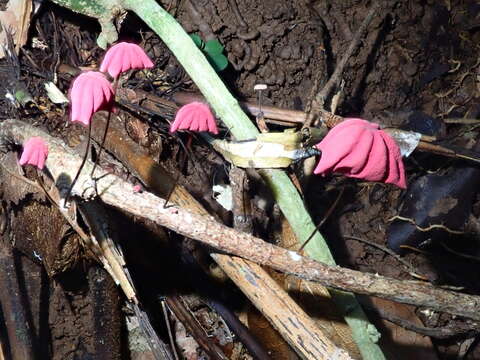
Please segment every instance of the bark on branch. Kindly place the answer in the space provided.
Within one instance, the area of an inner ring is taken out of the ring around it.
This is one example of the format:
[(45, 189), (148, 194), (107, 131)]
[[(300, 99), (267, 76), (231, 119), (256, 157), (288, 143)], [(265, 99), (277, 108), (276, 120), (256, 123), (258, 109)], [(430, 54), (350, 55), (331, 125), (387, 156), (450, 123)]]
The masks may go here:
[[(329, 266), (301, 256), (297, 253), (269, 244), (258, 238), (227, 227), (217, 222), (211, 217), (196, 215), (176, 206), (164, 207), (165, 201), (147, 192), (135, 193), (132, 185), (115, 176), (99, 169), (99, 179), (96, 184), (98, 194), (104, 202), (140, 217), (148, 219), (173, 230), (180, 234), (202, 242), (221, 251), (241, 257), (286, 273), (292, 274), (304, 279), (317, 282), (329, 287), (352, 292), (385, 298), (394, 301), (419, 306), (424, 306), (435, 310), (480, 320), (480, 297), (440, 289), (429, 284), (416, 281), (402, 281), (334, 266)], [(46, 166), (58, 184), (58, 178), (72, 178), (82, 160), (63, 143), (40, 130), (17, 120), (6, 120), (0, 124), (0, 141), (4, 143), (13, 142), (20, 144), (32, 136), (42, 136), (49, 144), (49, 155)], [(89, 176), (93, 163), (88, 162), (74, 189), (79, 194), (84, 194), (92, 190)]]

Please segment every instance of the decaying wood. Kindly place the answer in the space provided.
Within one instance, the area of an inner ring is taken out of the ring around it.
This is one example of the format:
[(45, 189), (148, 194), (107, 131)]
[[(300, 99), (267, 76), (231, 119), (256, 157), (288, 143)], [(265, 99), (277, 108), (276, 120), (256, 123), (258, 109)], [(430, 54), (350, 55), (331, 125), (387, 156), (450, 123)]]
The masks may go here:
[[(347, 323), (333, 300), (328, 288), (320, 284), (303, 280), (293, 276), (282, 274), (282, 282), (284, 287), (289, 293), (294, 294), (298, 304), (304, 308), (309, 309), (308, 313), (320, 329), (327, 334), (337, 344), (348, 351), (351, 356), (355, 359), (361, 359), (362, 357), (358, 347), (353, 338), (351, 329)], [(302, 244), (299, 243), (290, 225), (283, 216), (279, 221), (281, 224), (279, 244), (282, 247), (291, 250), (298, 251)]]
[[(248, 296), (250, 300), (275, 327), (288, 343), (305, 359), (335, 358), (342, 359), (351, 359), (347, 352), (340, 350), (317, 326), (314, 322), (294, 300), (275, 282), (264, 283), (261, 278), (254, 277), (260, 267), (256, 264), (239, 258), (236, 262), (226, 260), (224, 270), (240, 289)], [(250, 203), (243, 189), (246, 176), (244, 169), (232, 168), (229, 175), (232, 188), (234, 224), (237, 230), (251, 234), (253, 229), (251, 214)], [(286, 316), (290, 321), (286, 323), (273, 320), (274, 319)], [(222, 257), (227, 255), (214, 254), (214, 258)]]
[[(284, 336), (291, 346), (301, 354), (303, 359), (351, 359), (347, 352), (335, 346), (316, 325), (312, 319), (303, 311), (279, 285), (274, 282), (266, 284), (259, 278), (254, 275), (258, 271), (259, 265), (238, 257), (238, 261), (227, 261), (227, 266), (221, 267), (235, 283), (242, 290), (269, 321), (275, 324), (276, 329)], [(289, 322), (285, 323), (274, 321), (280, 317), (288, 317)], [(246, 274), (250, 281), (244, 281), (243, 276), (239, 279), (238, 274)], [(220, 257), (225, 255), (216, 254), (215, 257)], [(262, 298), (264, 301), (257, 301)]]
[(248, 179), (245, 170), (236, 167), (232, 167), (229, 172), (229, 178), (232, 191), (232, 208), (234, 228), (242, 232), (253, 234), (254, 229), (251, 202), (248, 193)]
[[(261, 311), (267, 309), (274, 311), (271, 296), (261, 297), (256, 296), (260, 290), (256, 287), (240, 286), (238, 282), (249, 283), (252, 276), (256, 278), (262, 286), (270, 289), (265, 291), (280, 298), (289, 305), (290, 311), (277, 311), (283, 308), (277, 308), (276, 314), (267, 317), (277, 329), (282, 329), (281, 333), (297, 352), (304, 358), (312, 358), (311, 354), (319, 355), (318, 351), (312, 346), (302, 346), (294, 335), (298, 333), (293, 322), (297, 315), (302, 319), (309, 317), (294, 302), (284, 290), (279, 287), (266, 271), (256, 264), (236, 257), (231, 257), (227, 255), (211, 254), (212, 257), (219, 265), (244, 292)], [(184, 187), (175, 183), (174, 179), (136, 144), (130, 139), (119, 140), (123, 136), (119, 127), (122, 125), (113, 119), (105, 145), (108, 150), (125, 163), (144, 181), (146, 185), (161, 196), (171, 193), (170, 201), (200, 215), (209, 216), (208, 212), (192, 196)], [(311, 345), (314, 341), (307, 334), (320, 336), (320, 332), (316, 326), (309, 321), (305, 321), (303, 328), (304, 342)], [(319, 358), (329, 358), (337, 349), (323, 334), (324, 343), (329, 345), (330, 352)], [(99, 114), (94, 118), (102, 129), (106, 119)], [(100, 138), (101, 132), (93, 131), (94, 138)], [(240, 271), (247, 266), (248, 273)], [(247, 224), (244, 230), (251, 228)], [(292, 311), (297, 310), (298, 314)]]
[[(182, 92), (178, 92), (172, 95), (172, 101), (167, 100), (142, 90), (118, 89), (117, 96), (123, 104), (134, 103), (138, 103), (144, 100), (148, 100), (144, 107), (155, 111), (159, 111), (155, 107), (162, 106), (172, 116), (179, 106), (195, 101), (206, 101), (201, 94)], [(416, 150), (429, 153), (437, 154), (448, 157), (473, 161), (477, 163), (480, 162), (480, 154), (466, 149), (460, 149), (454, 150), (446, 146), (437, 145), (432, 143), (437, 140), (429, 136), (422, 135), (418, 144)], [(305, 125), (307, 114), (302, 111), (293, 110), (270, 106), (262, 106), (261, 110), (267, 122), (285, 126)], [(318, 116), (327, 127), (332, 128), (346, 118), (333, 114), (321, 108), (317, 113)], [(239, 101), (240, 106), (249, 115), (256, 116), (260, 114), (260, 109), (257, 103), (243, 101)], [(80, 70), (67, 65), (62, 64), (59, 70), (73, 74), (77, 74)], [(409, 132), (401, 129), (394, 129), (399, 132)]]
[[(271, 119), (279, 121), (285, 124), (285, 123), (291, 126), (297, 124), (303, 124), (306, 118), (306, 114), (302, 111), (292, 110), (270, 106), (261, 105), (261, 111), (266, 119)], [(178, 92), (172, 95), (172, 100), (177, 104), (184, 105), (194, 101), (206, 101), (201, 94), (182, 92)], [(241, 101), (239, 103), (243, 110), (252, 116), (256, 116), (260, 114), (260, 109), (257, 103)], [(157, 101), (158, 97), (143, 91), (136, 90), (137, 93), (147, 97), (152, 100)]]
[[(120, 98), (127, 101), (139, 102), (143, 100), (147, 100), (155, 104), (152, 108), (160, 104), (171, 112), (176, 111), (176, 104), (181, 105), (187, 104), (194, 101), (206, 101), (200, 94), (182, 92), (178, 92), (171, 96), (174, 102), (166, 100), (142, 90), (134, 90), (123, 89), (118, 92)], [(480, 154), (471, 150), (461, 149), (454, 150), (447, 146), (432, 144), (437, 139), (429, 136), (422, 135), (415, 150), (430, 153), (437, 154), (448, 157), (468, 160), (476, 162), (480, 162)], [(262, 106), (261, 110), (267, 122), (273, 123), (285, 126), (292, 126), (304, 124), (308, 115), (305, 112), (269, 106)], [(324, 110), (319, 110), (318, 116), (327, 127), (331, 128), (345, 120), (342, 116), (336, 115)], [(245, 112), (253, 116), (260, 114), (260, 109), (258, 105), (252, 102), (238, 102)], [(395, 129), (396, 132), (408, 134), (407, 130)], [(145, 107), (150, 108), (151, 106), (146, 103)]]
[[(165, 201), (148, 192), (139, 193), (134, 191), (134, 187), (114, 175), (99, 170), (100, 177), (96, 184), (97, 193), (105, 203), (129, 212), (134, 215), (153, 221), (182, 235), (202, 242), (217, 249), (281, 271), (309, 280), (319, 282), (326, 286), (352, 292), (385, 298), (390, 300), (418, 306), (424, 306), (435, 310), (471, 318), (476, 320), (480, 320), (480, 297), (440, 289), (431, 285), (416, 281), (402, 281), (334, 266), (329, 266), (276, 246), (269, 244), (258, 238), (242, 233), (218, 223), (213, 218), (194, 214), (178, 206), (164, 207)], [(0, 125), (0, 138), (3, 143), (10, 141), (20, 144), (32, 136), (42, 136), (49, 145), (49, 154), (46, 164), (54, 179), (67, 175), (71, 175), (78, 169), (81, 159), (63, 143), (40, 130), (17, 120), (5, 120)], [(75, 193), (85, 195), (92, 194), (91, 181), (88, 175), (94, 164), (88, 161), (85, 169), (74, 188)]]
[[(103, 228), (104, 224), (103, 214), (99, 212), (91, 216), (87, 210), (83, 213), (85, 220), (91, 231), (91, 235), (88, 235), (77, 222), (69, 211), (59, 211), (64, 218), (80, 237), (83, 242), (83, 246), (89, 250), (94, 258), (102, 264), (104, 268), (110, 275), (117, 285), (121, 287), (128, 300), (138, 304), (134, 288), (125, 272), (123, 268), (125, 262), (122, 255), (117, 252), (112, 251), (113, 243), (106, 233)], [(26, 178), (14, 173), (14, 169), (10, 169), (8, 165), (3, 164), (3, 169), (11, 176), (15, 177), (19, 180), (29, 184), (32, 188), (44, 193), (55, 207), (60, 208), (60, 198), (56, 187), (46, 189), (45, 184), (36, 183)], [(92, 208), (93, 204), (84, 204), (82, 206), (88, 208)]]
[(228, 360), (228, 358), (217, 344), (210, 339), (201, 326), (184, 304), (181, 296), (175, 295), (166, 296), (166, 302), (170, 310), (174, 313), (177, 318), (186, 328), (191, 335), (210, 357), (213, 360)]
[(90, 313), (92, 325), (92, 337), (95, 339), (94, 344), (94, 353), (91, 358), (110, 360), (117, 360), (122, 359), (122, 345), (123, 313), (121, 307), (124, 302), (119, 291), (117, 286), (107, 272), (97, 266), (93, 266), (88, 269), (89, 304), (92, 304), (93, 311)]
[(125, 261), (122, 253), (115, 247), (114, 242), (111, 238), (108, 229), (108, 222), (105, 218), (104, 211), (100, 205), (95, 201), (80, 204), (79, 208), (82, 215), (90, 229), (92, 236), (94, 236), (104, 258), (111, 268), (111, 272), (115, 275), (114, 279), (118, 282), (128, 300), (138, 304), (138, 301), (134, 287), (125, 268)]
[(21, 291), (20, 292), (19, 281), (15, 264), (15, 260), (10, 241), (3, 237), (0, 241), (0, 284), (2, 288), (0, 292), (0, 302), (6, 328), (12, 360), (35, 359), (35, 354), (34, 341), (31, 326)]

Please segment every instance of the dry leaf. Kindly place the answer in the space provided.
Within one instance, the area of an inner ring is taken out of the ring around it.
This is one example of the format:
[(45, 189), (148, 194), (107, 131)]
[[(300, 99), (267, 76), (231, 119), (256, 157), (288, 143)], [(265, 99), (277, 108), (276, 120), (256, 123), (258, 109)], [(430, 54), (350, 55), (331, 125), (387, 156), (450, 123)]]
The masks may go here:
[[(8, 30), (12, 33), (15, 45), (15, 49), (17, 54), (21, 46), (22, 46), (27, 42), (29, 25), (30, 25), (30, 17), (32, 10), (32, 0), (9, 0), (6, 10), (0, 12), (0, 22), (3, 28), (0, 34), (0, 44), (7, 45), (6, 30)], [(0, 46), (0, 58), (4, 57), (3, 49)]]

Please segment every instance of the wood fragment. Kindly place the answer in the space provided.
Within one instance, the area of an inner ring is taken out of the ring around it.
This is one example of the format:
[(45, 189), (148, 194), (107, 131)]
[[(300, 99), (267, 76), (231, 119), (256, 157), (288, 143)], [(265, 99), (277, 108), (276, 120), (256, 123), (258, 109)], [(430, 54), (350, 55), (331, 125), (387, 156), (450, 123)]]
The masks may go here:
[(89, 301), (92, 305), (91, 319), (93, 332), (91, 336), (95, 339), (94, 344), (94, 351), (93, 358), (108, 360), (118, 360), (122, 358), (122, 345), (123, 315), (121, 308), (124, 302), (119, 289), (106, 271), (97, 266), (93, 266), (88, 269), (87, 279), (88, 277)]
[(12, 360), (34, 359), (37, 352), (34, 347), (34, 343), (31, 326), (22, 296), (17, 275), (13, 250), (9, 239), (3, 236), (0, 240), (0, 283), (2, 290), (0, 293), (0, 303), (5, 323)]
[(85, 220), (90, 229), (92, 235), (96, 239), (104, 260), (109, 266), (114, 275), (114, 280), (118, 281), (118, 283), (123, 291), (127, 299), (138, 305), (138, 301), (134, 287), (129, 278), (125, 268), (124, 270), (125, 261), (122, 254), (119, 253), (114, 247), (114, 242), (111, 238), (108, 229), (108, 221), (105, 219), (103, 207), (95, 201), (90, 201), (79, 204), (79, 208)]
[(218, 360), (228, 360), (228, 357), (225, 355), (220, 347), (208, 337), (204, 330), (200, 327), (198, 322), (188, 310), (184, 304), (181, 297), (177, 295), (171, 295), (166, 298), (166, 301), (168, 307), (175, 315), (180, 322), (184, 325), (190, 334), (194, 337), (197, 342), (205, 351), (209, 355), (211, 359)]
[(457, 337), (468, 338), (477, 337), (480, 333), (480, 328), (479, 324), (473, 324), (469, 326), (463, 324), (461, 327), (455, 328), (455, 326), (437, 327), (427, 327), (418, 325), (410, 321), (390, 313), (378, 307), (374, 310), (378, 312), (380, 317), (392, 323), (419, 334), (438, 339), (447, 339)]
[[(313, 321), (284, 291), (276, 282), (265, 284), (262, 279), (254, 277), (254, 273), (258, 271), (259, 265), (253, 263), (240, 258), (237, 262), (227, 261), (227, 266), (223, 267), (228, 275), (244, 293), (248, 294), (249, 298), (256, 306), (272, 323), (275, 327), (285, 338), (290, 345), (295, 349), (302, 359), (352, 359), (346, 351), (335, 346), (331, 341), (317, 326)], [(286, 316), (290, 320), (286, 323), (274, 321), (281, 314), (282, 317)], [(250, 281), (245, 281), (237, 276), (240, 274), (247, 274)], [(221, 257), (226, 255), (215, 254), (214, 257)], [(268, 299), (268, 301), (258, 301), (258, 299)]]

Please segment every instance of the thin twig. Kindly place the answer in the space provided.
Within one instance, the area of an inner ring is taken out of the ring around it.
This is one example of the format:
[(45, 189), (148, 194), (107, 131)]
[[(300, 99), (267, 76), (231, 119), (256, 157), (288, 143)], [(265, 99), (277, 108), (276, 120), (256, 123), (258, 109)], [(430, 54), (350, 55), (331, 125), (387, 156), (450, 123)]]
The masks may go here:
[(452, 249), (443, 242), (440, 242), (441, 246), (445, 248), (448, 251), (456, 255), (457, 256), (471, 260), (478, 262), (480, 262), (480, 257), (476, 256), (469, 255), (467, 254), (461, 253)]
[(461, 235), (465, 234), (465, 231), (455, 230), (451, 229), (448, 227), (442, 224), (430, 224), (430, 225), (426, 227), (422, 227), (418, 225), (414, 219), (400, 216), (399, 215), (395, 215), (386, 221), (391, 222), (395, 220), (399, 220), (408, 222), (415, 226), (417, 230), (421, 231), (422, 232), (427, 232), (431, 231), (435, 229), (441, 229), (449, 233), (457, 235)]
[(333, 203), (327, 211), (324, 216), (310, 236), (307, 239), (301, 246), (297, 252), (301, 253), (305, 247), (313, 237), (316, 232), (320, 229), (336, 207), (340, 199), (344, 192), (345, 187), (342, 187), (337, 197)]
[[(312, 111), (310, 111), (304, 124), (304, 127), (308, 127), (312, 126), (318, 111), (323, 109), (325, 100), (333, 88), (337, 86), (340, 83), (341, 77), (346, 66), (353, 53), (357, 48), (368, 26), (374, 17), (378, 12), (383, 2), (384, 1), (377, 0), (369, 11), (367, 15), (358, 29), (349, 46), (336, 67), (332, 75), (320, 92), (319, 91), (312, 102)], [(380, 15), (385, 17), (385, 14)]]
[(409, 272), (408, 272), (411, 276), (424, 281), (429, 281), (427, 280), (429, 279), (424, 276), (419, 275), (415, 272), (415, 268), (408, 262), (402, 258), (392, 250), (384, 246), (375, 243), (365, 239), (354, 236), (346, 235), (344, 235), (343, 238), (359, 241), (381, 250), (386, 253), (388, 254), (401, 263), (406, 266), (409, 270)]
[(453, 337), (457, 337), (470, 338), (478, 336), (480, 333), (480, 328), (473, 326), (470, 328), (463, 329), (463, 328), (458, 329), (447, 327), (434, 328), (430, 327), (419, 326), (409, 321), (391, 314), (383, 310), (377, 308), (375, 311), (378, 312), (379, 316), (384, 319), (394, 324), (402, 327), (406, 329), (417, 333), (426, 336), (432, 337), (438, 339), (448, 339)]
[(165, 302), (171, 312), (193, 337), (195, 340), (209, 356), (213, 360), (227, 360), (228, 358), (223, 351), (208, 335), (200, 323), (185, 305), (180, 296), (176, 295), (170, 295), (165, 298)]
[(161, 303), (164, 316), (166, 325), (167, 325), (167, 329), (169, 337), (170, 345), (171, 347), (176, 360), (180, 360), (178, 355), (173, 337), (173, 335), (167, 309), (167, 304), (166, 306), (165, 300), (161, 300)]

